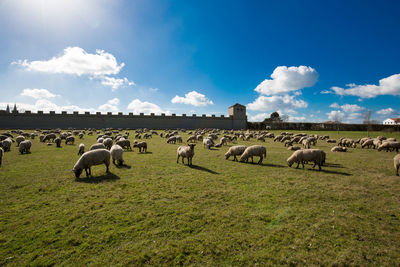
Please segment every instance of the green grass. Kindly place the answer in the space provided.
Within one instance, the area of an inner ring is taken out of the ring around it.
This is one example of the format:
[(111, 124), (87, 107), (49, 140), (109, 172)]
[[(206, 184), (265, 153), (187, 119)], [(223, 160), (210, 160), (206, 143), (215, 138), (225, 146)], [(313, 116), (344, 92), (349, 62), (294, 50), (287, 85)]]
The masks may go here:
[[(150, 153), (124, 152), (124, 160), (129, 167), (119, 168), (111, 166), (111, 175), (105, 175), (105, 165), (92, 167), (94, 178), (86, 179), (84, 173), (77, 182), (71, 170), (78, 158), (77, 153), (80, 140), (74, 145), (48, 146), (33, 139), (32, 154), (20, 155), (14, 143), (11, 151), (5, 154), (0, 172), (0, 265), (20, 266), (67, 265), (247, 265), (379, 265), (394, 266), (400, 263), (400, 178), (394, 175), (393, 158), (396, 153), (357, 148), (345, 153), (333, 153), (329, 151), (333, 145), (319, 140), (317, 147), (327, 152), (327, 160), (321, 171), (313, 170), (309, 164), (303, 169), (287, 168), (286, 159), (292, 154), (280, 143), (275, 143), (269, 138), (266, 143), (251, 141), (237, 144), (264, 144), (267, 148), (267, 156), (262, 165), (241, 163), (225, 160), (224, 155), (228, 148), (205, 150), (199, 142), (196, 147), (192, 167), (176, 163), (176, 149), (179, 145), (167, 144), (165, 139), (155, 136), (148, 141)], [(361, 137), (366, 133), (356, 132), (340, 132), (338, 136)], [(94, 143), (94, 137), (85, 136), (83, 141), (87, 148)], [(399, 134), (373, 133), (374, 137), (380, 135), (399, 138)], [(336, 138), (337, 132), (318, 132)]]

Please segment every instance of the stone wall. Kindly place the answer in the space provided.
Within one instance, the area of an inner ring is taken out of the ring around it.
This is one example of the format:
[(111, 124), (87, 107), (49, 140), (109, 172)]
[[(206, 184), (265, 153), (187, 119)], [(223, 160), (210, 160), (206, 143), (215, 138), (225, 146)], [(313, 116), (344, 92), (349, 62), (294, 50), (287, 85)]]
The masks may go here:
[(104, 114), (99, 113), (93, 114), (88, 113), (80, 114), (76, 112), (69, 114), (67, 112), (57, 113), (53, 112), (45, 113), (38, 111), (38, 113), (32, 113), (27, 111), (23, 113), (12, 113), (0, 112), (0, 128), (5, 129), (24, 129), (47, 128), (60, 128), (64, 129), (69, 128), (133, 128), (165, 129), (184, 128), (188, 129), (203, 128), (236, 129), (246, 129), (247, 125), (247, 119), (236, 119), (232, 116), (226, 117), (222, 115), (218, 117), (214, 115), (210, 116), (203, 115), (201, 116), (192, 115), (188, 116), (184, 114), (178, 116), (174, 114), (168, 116), (164, 114), (160, 115), (156, 115), (152, 114), (148, 115), (140, 114), (141, 115), (125, 114), (119, 113), (116, 115), (110, 113)]

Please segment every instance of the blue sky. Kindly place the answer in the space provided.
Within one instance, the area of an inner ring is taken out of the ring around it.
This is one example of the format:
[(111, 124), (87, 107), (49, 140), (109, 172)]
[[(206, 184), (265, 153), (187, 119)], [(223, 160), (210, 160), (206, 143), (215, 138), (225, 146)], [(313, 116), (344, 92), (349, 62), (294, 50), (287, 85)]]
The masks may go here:
[(198, 114), (226, 115), (228, 106), (238, 102), (247, 106), (249, 121), (261, 121), (275, 111), (288, 115), (290, 121), (322, 121), (337, 119), (347, 122), (361, 122), (364, 112), (372, 110), (372, 119), (382, 120), (389, 117), (400, 117), (400, 21), (398, 17), (400, 10), (400, 1), (175, 1), (63, 0), (0, 0), (0, 109), (15, 103), (23, 110), (111, 112)]

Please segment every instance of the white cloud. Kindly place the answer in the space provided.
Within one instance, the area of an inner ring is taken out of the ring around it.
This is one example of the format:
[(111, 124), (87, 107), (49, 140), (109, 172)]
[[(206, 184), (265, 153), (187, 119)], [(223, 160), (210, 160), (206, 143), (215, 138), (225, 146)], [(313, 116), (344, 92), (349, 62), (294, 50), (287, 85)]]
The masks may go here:
[(344, 117), (345, 114), (342, 111), (338, 110), (333, 110), (328, 113), (327, 113), (329, 120), (336, 121), (342, 121)]
[(289, 121), (292, 122), (300, 122), (298, 121), (302, 122), (306, 121), (306, 117), (302, 116), (289, 116)]
[(259, 96), (253, 103), (249, 103), (246, 107), (250, 110), (266, 112), (267, 111), (273, 112), (278, 110), (282, 112), (279, 113), (295, 113), (294, 109), (301, 108), (308, 108), (308, 103), (302, 100), (297, 100), (294, 96), (286, 95), (280, 96), (276, 95), (274, 96)]
[(248, 114), (248, 121), (253, 122), (260, 122), (264, 120), (265, 118), (269, 118), (270, 116), (270, 114), (264, 113), (258, 113), (260, 114), (252, 115)]
[(112, 88), (112, 91), (116, 91), (119, 87), (124, 86), (131, 86), (136, 84), (132, 81), (129, 81), (126, 77), (122, 79), (120, 78), (116, 78), (112, 77), (102, 76), (101, 78), (100, 76), (101, 83), (102, 85), (109, 86)]
[(255, 91), (265, 95), (272, 95), (291, 92), (307, 87), (311, 87), (317, 82), (318, 78), (318, 73), (312, 67), (304, 66), (294, 67), (278, 66), (273, 72), (271, 76), (272, 79), (266, 79), (255, 88)]
[(378, 110), (376, 113), (380, 115), (391, 115), (399, 113), (395, 110), (389, 107), (389, 108)]
[(190, 93), (185, 94), (185, 97), (181, 97), (177, 95), (170, 101), (173, 103), (181, 103), (196, 106), (205, 106), (211, 104), (213, 104), (213, 102), (204, 95), (195, 91), (188, 92)]
[(389, 95), (400, 96), (400, 74), (395, 74), (393, 75), (379, 80), (379, 85), (373, 85), (369, 84), (363, 85), (349, 84), (345, 85), (349, 88), (343, 88), (335, 86), (331, 87), (331, 92), (327, 90), (320, 92), (324, 94), (329, 93), (333, 93), (342, 96), (350, 95), (353, 96), (357, 96), (363, 98), (374, 98), (380, 95)]
[(170, 113), (171, 112), (162, 110), (159, 106), (153, 103), (147, 102), (146, 101), (142, 102), (142, 101), (138, 99), (134, 99), (128, 106), (127, 109), (132, 111), (135, 114), (143, 113), (146, 114), (152, 113), (159, 114), (163, 113), (170, 114)]
[(62, 55), (58, 57), (54, 57), (48, 60), (36, 61), (21, 60), (12, 62), (12, 64), (20, 65), (29, 71), (34, 71), (50, 73), (58, 73), (79, 75), (107, 75), (118, 74), (123, 67), (125, 63), (118, 64), (117, 60), (112, 54), (104, 52), (104, 50), (96, 50), (96, 54), (92, 54), (88, 53), (83, 49), (79, 47), (66, 47)]
[(357, 105), (355, 104), (348, 104), (340, 105), (336, 103), (334, 103), (330, 105), (331, 108), (340, 109), (342, 109), (342, 111), (347, 113), (352, 112), (357, 112), (365, 110), (365, 108)]
[[(17, 107), (17, 109), (21, 112), (28, 110), (33, 112), (42, 111), (46, 112), (53, 111), (60, 113), (61, 111), (65, 111), (70, 112), (77, 111), (81, 113), (86, 112), (95, 112), (96, 110), (92, 108), (83, 108), (78, 106), (72, 105), (58, 105), (46, 99), (38, 99), (34, 104), (20, 103), (16, 103)], [(8, 103), (3, 103), (5, 102), (1, 103), (0, 104), (0, 109), (2, 109), (6, 107)], [(14, 102), (13, 104), (9, 106), (13, 106)]]
[(149, 91), (154, 92), (160, 91), (159, 90), (159, 88), (149, 88)]
[(118, 112), (119, 108), (118, 107), (119, 102), (120, 104), (120, 100), (117, 98), (115, 98), (108, 101), (104, 104), (99, 106), (98, 109), (102, 111), (111, 112)]
[(333, 103), (329, 106), (332, 108), (339, 108), (341, 107), (337, 104), (339, 103)]
[(20, 95), (22, 96), (26, 96), (31, 97), (35, 99), (52, 98), (56, 97), (57, 95), (52, 93), (45, 89), (35, 89), (25, 88)]

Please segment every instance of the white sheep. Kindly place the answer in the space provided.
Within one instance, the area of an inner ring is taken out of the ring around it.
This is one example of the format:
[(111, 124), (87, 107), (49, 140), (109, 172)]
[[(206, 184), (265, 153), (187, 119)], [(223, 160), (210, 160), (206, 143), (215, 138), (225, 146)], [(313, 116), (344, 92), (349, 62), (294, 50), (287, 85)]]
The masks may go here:
[(345, 147), (338, 146), (334, 146), (333, 148), (332, 146), (331, 152), (347, 152), (347, 148)]
[(297, 162), (297, 167), (298, 169), (300, 162), (302, 165), (304, 169), (304, 163), (310, 161), (314, 162), (313, 169), (317, 164), (319, 168), (321, 171), (321, 167), (325, 161), (326, 156), (325, 152), (319, 149), (304, 149), (302, 150), (298, 150), (293, 153), (287, 160), (287, 163), (290, 168), (294, 162)]
[(263, 160), (263, 157), (266, 157), (266, 149), (264, 146), (258, 145), (253, 145), (248, 147), (247, 147), (241, 156), (240, 159), (241, 162), (248, 162), (249, 157), (250, 158), (252, 159), (252, 163), (254, 163), (253, 158), (253, 156), (257, 156), (260, 157), (258, 164), (261, 164)]
[(302, 142), (303, 147), (306, 149), (310, 149), (310, 143), (308, 139), (304, 139)]
[(104, 138), (103, 144), (104, 144), (106, 148), (110, 150), (113, 144), (113, 140), (110, 138), (106, 138), (105, 140)]
[(4, 152), (11, 151), (12, 140), (9, 138), (4, 139), (6, 140), (1, 141), (1, 146), (3, 147), (4, 151)]
[(123, 138), (122, 138), (115, 143), (117, 144), (123, 148), (128, 150), (132, 150), (132, 149), (131, 145), (130, 140)]
[(26, 141), (22, 141), (19, 145), (19, 151), (21, 154), (26, 153), (30, 153), (30, 149), (32, 144), (30, 140), (24, 140)]
[(64, 140), (66, 140), (65, 143), (67, 145), (69, 143), (73, 145), (75, 141), (75, 137), (73, 136), (69, 136)]
[(177, 163), (179, 163), (179, 157), (182, 157), (182, 162), (184, 165), (184, 158), (187, 158), (188, 164), (188, 165), (192, 165), (192, 159), (194, 155), (194, 146), (195, 148), (196, 144), (189, 144), (186, 146), (179, 146), (177, 150)]
[(21, 142), (24, 141), (25, 141), (25, 137), (23, 136), (17, 136), (15, 140), (16, 142), (16, 146), (18, 147)]
[(392, 151), (396, 150), (396, 152), (399, 152), (400, 144), (400, 142), (386, 141), (385, 141), (378, 147), (378, 151), (385, 150), (387, 151), (385, 152)]
[(147, 151), (147, 143), (145, 142), (137, 142), (134, 144), (134, 148), (135, 147), (139, 148), (139, 153), (140, 151), (141, 153), (143, 148), (143, 152), (148, 152)]
[(228, 160), (230, 156), (234, 156), (234, 161), (238, 161), (237, 160), (236, 156), (238, 156), (242, 155), (244, 151), (245, 151), (247, 147), (242, 145), (237, 145), (229, 148), (229, 149), (225, 154), (226, 159)]
[(213, 141), (211, 140), (213, 139), (205, 138), (203, 140), (203, 146), (208, 149), (212, 148), (211, 147), (215, 145)]
[(2, 164), (2, 159), (4, 154), (4, 150), (0, 147), (0, 168)]
[(117, 144), (116, 144), (111, 147), (110, 152), (113, 162), (114, 165), (115, 163), (115, 161), (117, 161), (119, 165), (119, 166), (123, 165), (123, 148)]
[(289, 146), (287, 150), (294, 151), (299, 150), (302, 148), (298, 146), (290, 146), (290, 148)]
[(79, 146), (78, 155), (82, 155), (85, 151), (85, 146), (82, 142)]
[(399, 176), (400, 160), (400, 154), (398, 154), (394, 157), (393, 161), (394, 159), (394, 167), (396, 171), (396, 173), (394, 173), (398, 176)]
[(91, 176), (91, 166), (103, 164), (107, 165), (106, 166), (106, 173), (109, 173), (110, 157), (110, 152), (106, 149), (102, 148), (104, 149), (97, 149), (90, 151), (84, 153), (78, 160), (73, 168), (73, 172), (75, 173), (76, 178), (80, 178), (79, 177), (85, 168), (86, 175), (88, 178), (90, 174)]
[(57, 147), (61, 147), (61, 139), (62, 138), (58, 137), (54, 139), (54, 141)]
[(103, 143), (95, 143), (97, 144), (93, 144), (90, 148), (89, 150), (104, 149), (105, 149), (105, 147)]
[(196, 142), (197, 140), (196, 136), (194, 135), (190, 136), (189, 136), (186, 142), (188, 143), (189, 142)]
[(175, 144), (177, 140), (176, 136), (172, 136), (167, 139), (167, 143), (171, 143)]

